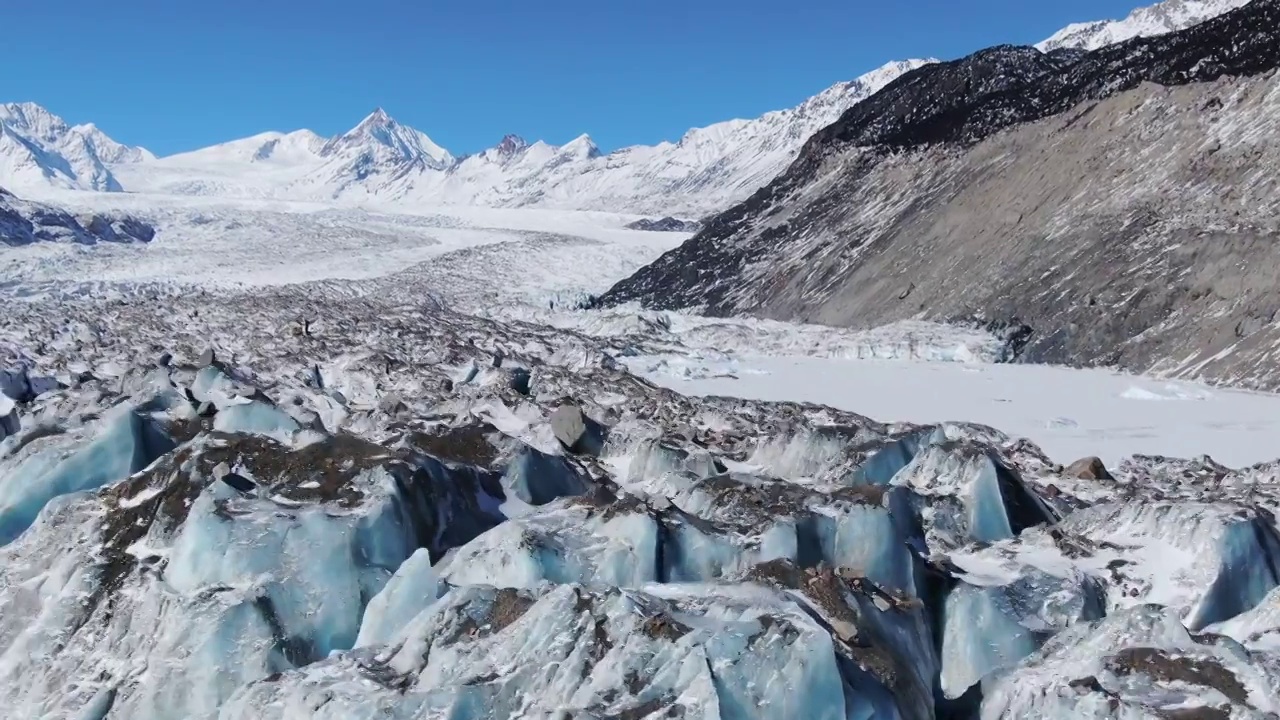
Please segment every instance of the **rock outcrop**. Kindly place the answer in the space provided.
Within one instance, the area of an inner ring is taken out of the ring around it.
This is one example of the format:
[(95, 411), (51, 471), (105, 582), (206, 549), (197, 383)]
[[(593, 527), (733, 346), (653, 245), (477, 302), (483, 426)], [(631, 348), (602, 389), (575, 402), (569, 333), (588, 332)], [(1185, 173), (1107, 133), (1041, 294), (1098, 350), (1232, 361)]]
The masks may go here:
[(0, 187), (0, 244), (18, 246), (41, 242), (66, 242), (90, 245), (102, 242), (150, 242), (155, 236), (154, 228), (141, 220), (127, 215), (113, 216), (98, 214), (76, 215), (50, 205), (23, 200)]

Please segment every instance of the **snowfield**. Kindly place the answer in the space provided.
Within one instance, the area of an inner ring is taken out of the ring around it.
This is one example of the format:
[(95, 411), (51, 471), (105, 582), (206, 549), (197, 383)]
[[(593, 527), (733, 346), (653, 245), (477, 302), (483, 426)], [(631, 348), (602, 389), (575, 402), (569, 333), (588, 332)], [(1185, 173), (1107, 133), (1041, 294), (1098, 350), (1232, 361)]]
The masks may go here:
[(822, 403), (889, 421), (927, 423), (962, 420), (989, 425), (1032, 440), (1060, 463), (1095, 454), (1112, 465), (1133, 454), (1185, 457), (1207, 455), (1234, 468), (1273, 459), (1280, 444), (1280, 395), (1214, 388), (1194, 383), (1153, 379), (1104, 370), (1085, 370), (1017, 364), (988, 365), (910, 360), (859, 360), (806, 357), (736, 356), (730, 359), (675, 355), (626, 359), (629, 368), (648, 379), (682, 393)]

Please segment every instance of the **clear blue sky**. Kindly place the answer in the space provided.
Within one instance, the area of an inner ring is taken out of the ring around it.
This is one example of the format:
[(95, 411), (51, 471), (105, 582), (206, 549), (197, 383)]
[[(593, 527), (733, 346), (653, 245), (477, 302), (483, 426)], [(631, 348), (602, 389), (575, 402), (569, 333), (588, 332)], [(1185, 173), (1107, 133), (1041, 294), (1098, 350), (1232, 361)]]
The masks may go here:
[(923, 56), (953, 58), (995, 43), (1034, 43), (1070, 22), (1123, 16), (1142, 0), (697, 0), (255, 0), (25, 0), (2, 7), (5, 66), (0, 74), (0, 101), (35, 101), (74, 123), (92, 121), (117, 140), (169, 154), (270, 130), (309, 128), (327, 136), (347, 129), (378, 105), (458, 155), (494, 145), (506, 132), (560, 144), (587, 131), (603, 149), (678, 138), (687, 128), (783, 108), (892, 59)]

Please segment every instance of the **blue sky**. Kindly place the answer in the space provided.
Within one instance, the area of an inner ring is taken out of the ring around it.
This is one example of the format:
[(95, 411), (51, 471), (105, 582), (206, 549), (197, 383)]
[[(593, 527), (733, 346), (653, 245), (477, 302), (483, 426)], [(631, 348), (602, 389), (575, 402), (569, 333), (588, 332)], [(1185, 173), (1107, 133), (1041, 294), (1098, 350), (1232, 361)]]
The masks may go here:
[(73, 123), (92, 121), (117, 140), (169, 154), (270, 130), (309, 128), (327, 136), (348, 129), (378, 105), (457, 154), (479, 151), (510, 132), (559, 144), (587, 131), (603, 149), (677, 138), (688, 128), (795, 105), (812, 94), (893, 59), (924, 56), (952, 58), (995, 43), (1035, 43), (1069, 22), (1124, 16), (1139, 0), (881, 0), (870, 2), (827, 0), (454, 0), (310, 0), (214, 0), (63, 0), (7, 3), (3, 10), (6, 67), (0, 74), (0, 101), (36, 101)]

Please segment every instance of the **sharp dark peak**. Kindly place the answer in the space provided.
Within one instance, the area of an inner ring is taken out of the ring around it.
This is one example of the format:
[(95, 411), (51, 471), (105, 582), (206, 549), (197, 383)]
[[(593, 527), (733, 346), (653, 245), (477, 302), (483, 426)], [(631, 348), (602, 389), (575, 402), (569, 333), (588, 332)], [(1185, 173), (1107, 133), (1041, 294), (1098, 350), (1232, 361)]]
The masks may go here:
[(510, 158), (522, 152), (528, 148), (528, 143), (520, 136), (513, 134), (506, 134), (496, 148), (498, 154), (504, 158)]

